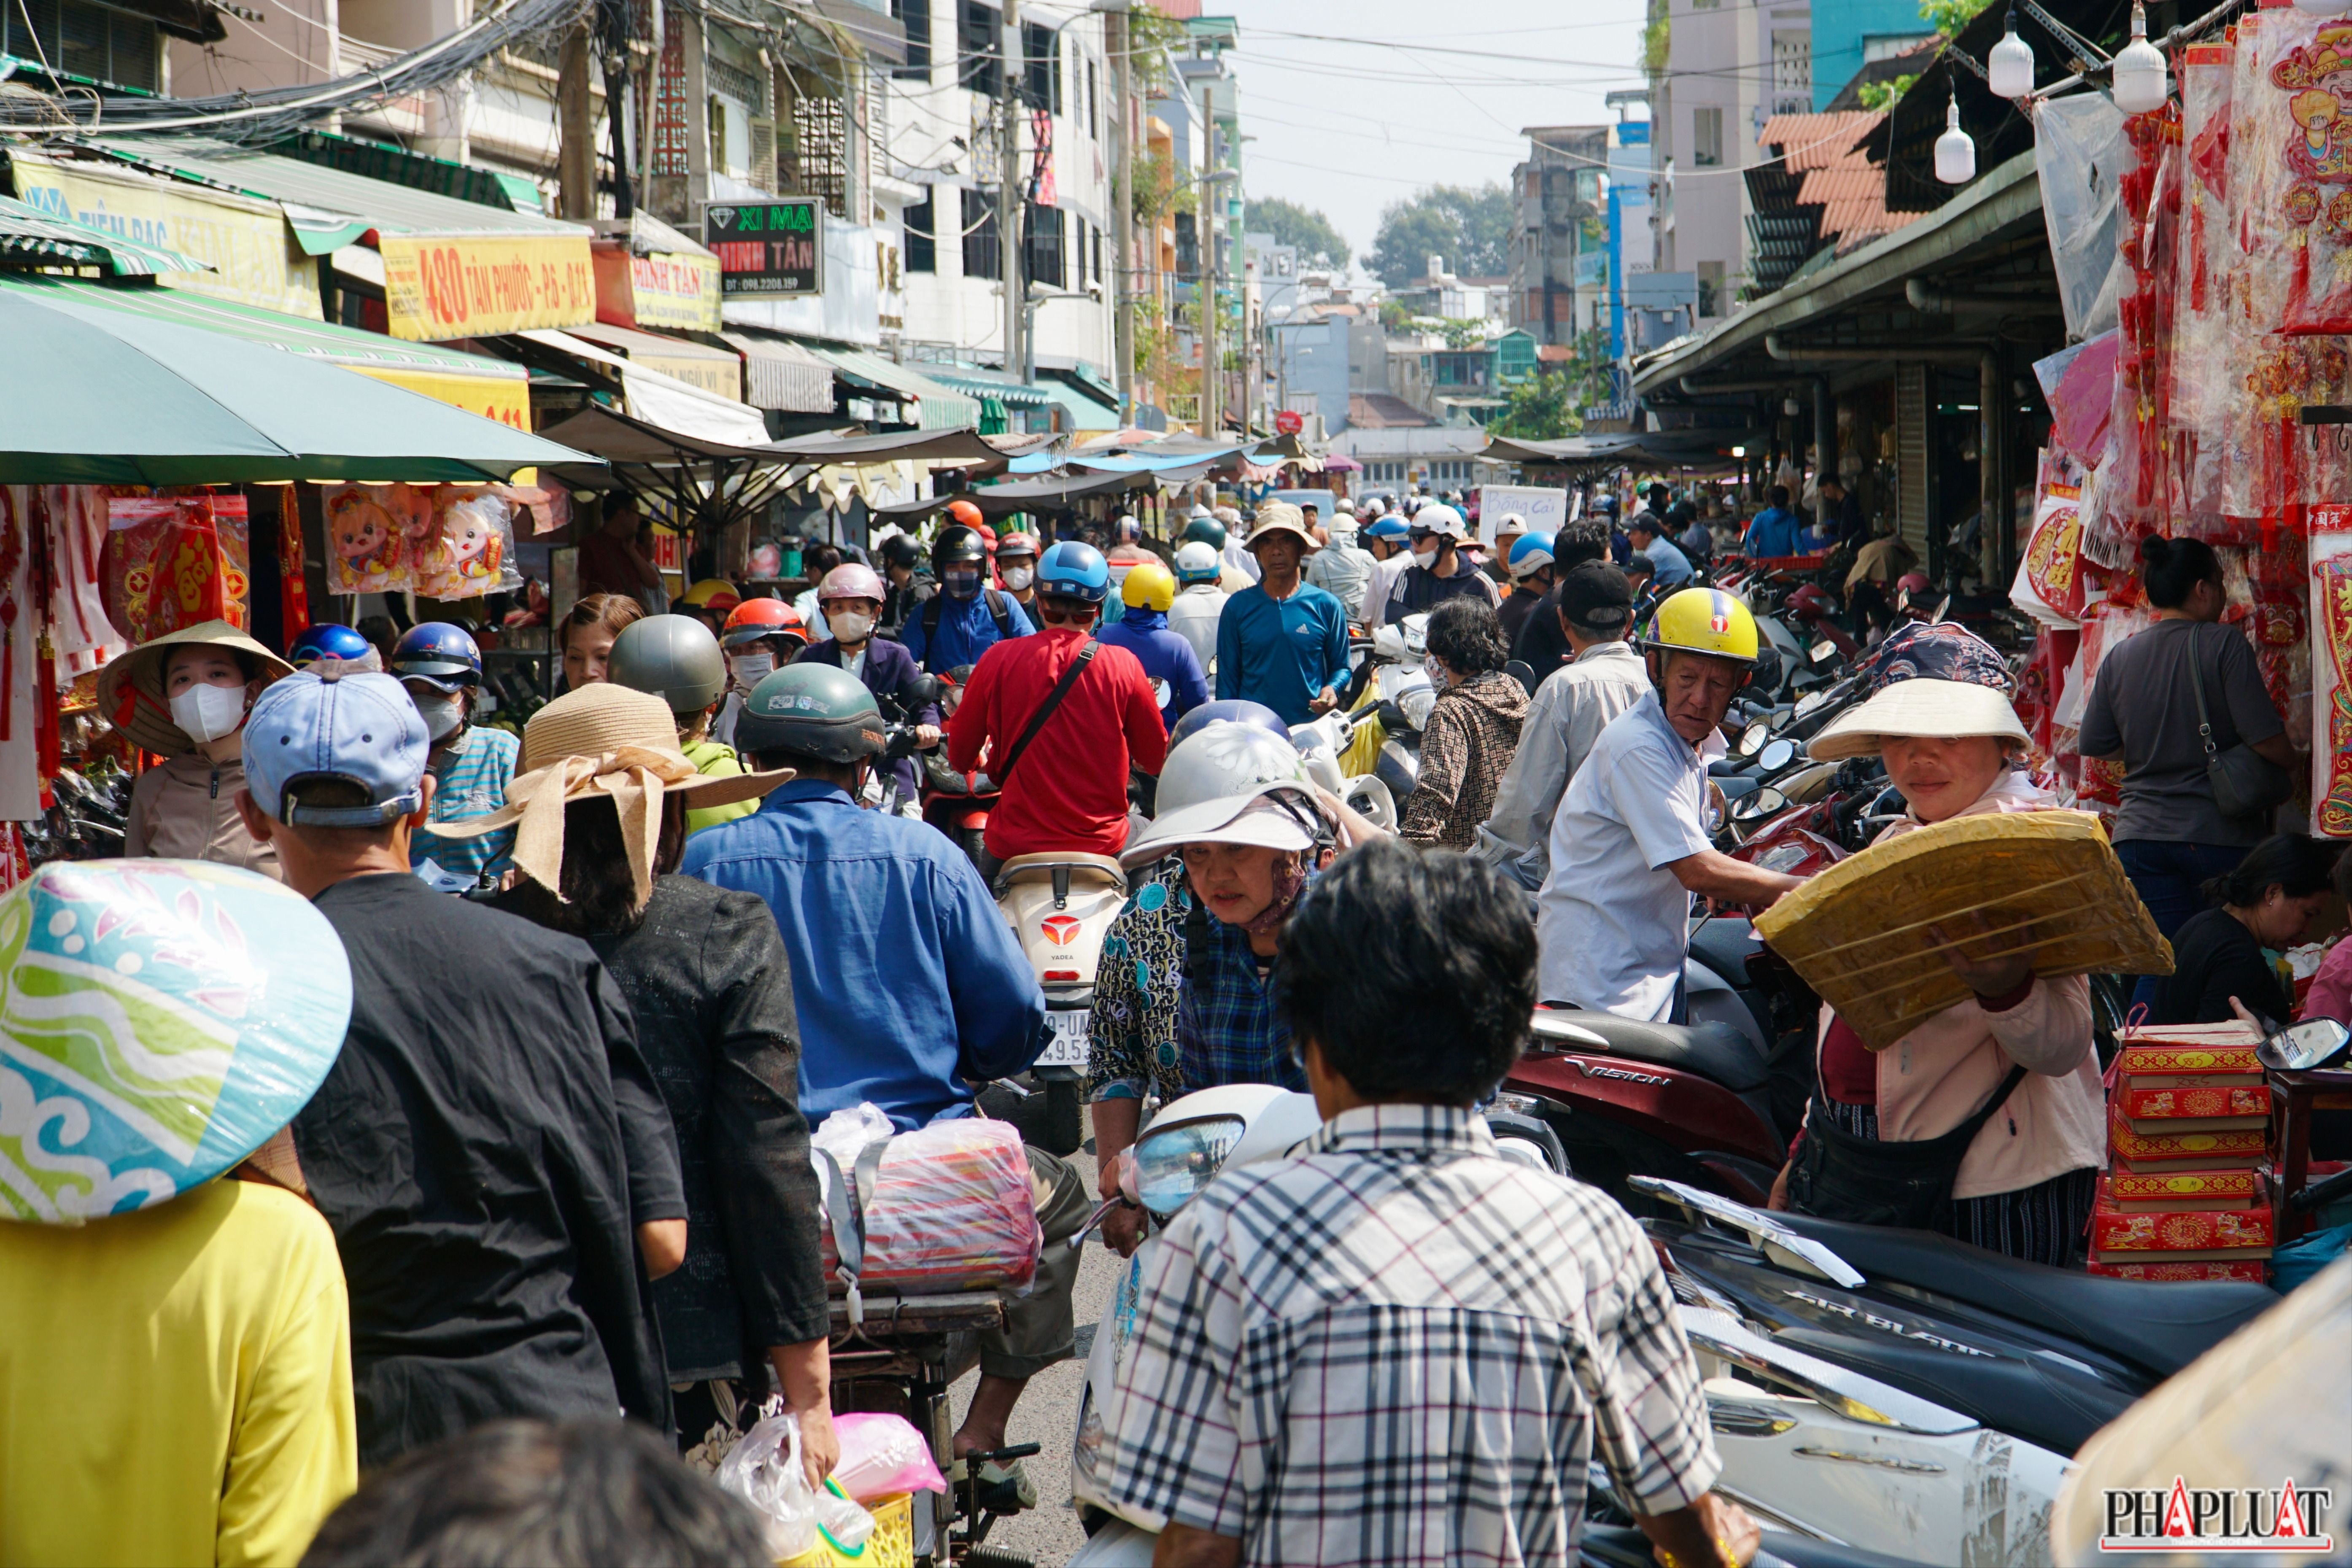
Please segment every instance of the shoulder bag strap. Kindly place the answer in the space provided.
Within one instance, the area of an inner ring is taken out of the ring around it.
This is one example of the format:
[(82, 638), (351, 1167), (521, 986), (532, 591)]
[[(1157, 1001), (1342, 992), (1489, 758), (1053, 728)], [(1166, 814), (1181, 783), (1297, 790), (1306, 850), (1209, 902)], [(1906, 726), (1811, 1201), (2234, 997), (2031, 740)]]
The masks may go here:
[(2190, 666), (2192, 687), (2199, 722), (2199, 732), (2204, 754), (2209, 762), (2216, 757), (2219, 749), (2213, 738), (2201, 673), (2201, 662), (2199, 650), (2198, 623), (2192, 622), (2188, 640), (2188, 657)]
[(1948, 1135), (1963, 1151), (1972, 1144), (1976, 1135), (2003, 1106), (2027, 1074), (2028, 1068), (2017, 1063), (2011, 1071), (1993, 1096), (1984, 1107)]
[(1055, 685), (1034, 712), (1026, 727), (1007, 753), (1001, 766), (992, 765), (990, 771), (1001, 787), (1007, 782), (1015, 764), (1063, 701), (1098, 648), (1098, 643), (1089, 641), (1079, 649)]
[(1010, 612), (1006, 606), (1005, 598), (999, 591), (992, 588), (984, 591), (989, 611), (998, 631), (1000, 639), (1009, 640), (1013, 636)]

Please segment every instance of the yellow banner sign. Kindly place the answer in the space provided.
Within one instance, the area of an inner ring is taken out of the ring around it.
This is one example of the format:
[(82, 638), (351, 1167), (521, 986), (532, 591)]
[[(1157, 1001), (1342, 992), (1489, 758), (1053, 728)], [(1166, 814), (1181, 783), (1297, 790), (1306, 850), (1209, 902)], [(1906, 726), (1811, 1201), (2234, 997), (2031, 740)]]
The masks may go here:
[(721, 324), (720, 267), (715, 256), (683, 254), (659, 254), (631, 258), (631, 281), (636, 326), (718, 332)]
[(526, 433), (532, 429), (527, 374), (509, 377), (475, 375), (418, 368), (373, 365), (341, 367), (416, 392)]
[(437, 341), (536, 329), (556, 329), (589, 323), (595, 319), (596, 291), (587, 234), (497, 237), (436, 237), (383, 235), (381, 244), (391, 336), (409, 340)]
[(164, 182), (131, 171), (89, 164), (53, 162), (19, 149), (10, 150), (17, 198), (45, 214), (74, 220), (145, 244), (169, 248), (209, 264), (215, 271), (165, 275), (170, 286), (206, 296), (317, 320), (322, 317), (316, 263), (296, 246), (282, 212), (275, 204)]

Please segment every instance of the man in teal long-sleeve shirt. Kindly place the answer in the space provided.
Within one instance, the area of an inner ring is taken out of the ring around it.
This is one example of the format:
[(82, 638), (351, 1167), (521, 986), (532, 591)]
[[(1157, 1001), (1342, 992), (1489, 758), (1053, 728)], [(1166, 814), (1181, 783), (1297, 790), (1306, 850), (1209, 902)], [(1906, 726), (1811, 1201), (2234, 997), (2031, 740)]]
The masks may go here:
[(1218, 622), (1216, 694), (1220, 699), (1246, 699), (1264, 703), (1292, 725), (1307, 723), (1337, 705), (1337, 686), (1348, 671), (1347, 611), (1333, 594), (1303, 582), (1299, 570), (1306, 555), (1317, 548), (1297, 507), (1270, 501), (1259, 508), (1247, 547), (1261, 566), (1261, 581), (1230, 597)]

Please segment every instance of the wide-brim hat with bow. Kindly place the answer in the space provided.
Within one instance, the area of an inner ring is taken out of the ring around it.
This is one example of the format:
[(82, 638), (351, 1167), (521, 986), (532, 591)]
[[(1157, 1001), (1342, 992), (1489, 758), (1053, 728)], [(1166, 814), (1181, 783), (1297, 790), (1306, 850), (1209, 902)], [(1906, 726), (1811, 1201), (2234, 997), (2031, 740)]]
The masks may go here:
[(197, 743), (173, 720), (164, 686), (165, 667), (173, 650), (184, 645), (214, 645), (251, 655), (263, 677), (273, 681), (293, 674), (293, 665), (224, 620), (211, 620), (156, 637), (111, 661), (100, 671), (97, 685), (98, 711), (113, 727), (143, 750), (168, 758), (192, 750)]
[(620, 820), (638, 906), (649, 899), (666, 801), (679, 798), (688, 809), (718, 807), (761, 797), (795, 777), (793, 769), (702, 776), (677, 746), (675, 719), (662, 699), (605, 682), (570, 692), (540, 709), (525, 725), (517, 774), (499, 810), (480, 817), (427, 825), (423, 831), (443, 838), (472, 838), (520, 822), (512, 860), (527, 875), (560, 897), (566, 804), (600, 796), (612, 799)]

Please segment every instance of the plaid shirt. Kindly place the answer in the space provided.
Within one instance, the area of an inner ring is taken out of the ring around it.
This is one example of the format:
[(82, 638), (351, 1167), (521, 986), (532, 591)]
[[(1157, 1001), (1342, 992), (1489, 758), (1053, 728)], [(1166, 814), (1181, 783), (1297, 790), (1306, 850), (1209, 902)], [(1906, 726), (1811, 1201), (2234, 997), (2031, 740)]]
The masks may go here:
[(1719, 1472), (1696, 1366), (1653, 1249), (1625, 1211), (1593, 1188), (1499, 1158), (1483, 1122), (1468, 1111), (1423, 1104), (1352, 1109), (1327, 1124), (1303, 1155), (1225, 1176), (1177, 1216), (1142, 1273), (1134, 1341), (1106, 1409), (1108, 1494), (1126, 1508), (1242, 1541), (1251, 1564), (1571, 1564), (1592, 1456), (1647, 1514), (1691, 1505)]
[[(429, 822), (456, 822), (489, 814), (502, 807), (518, 762), (520, 741), (513, 732), (477, 724), (468, 726), (457, 751), (433, 768), (436, 782)], [(411, 838), (412, 869), (430, 858), (445, 871), (477, 881), (486, 872), (503, 873), (509, 864), (517, 830), (510, 828), (472, 838), (445, 839), (420, 832)]]

